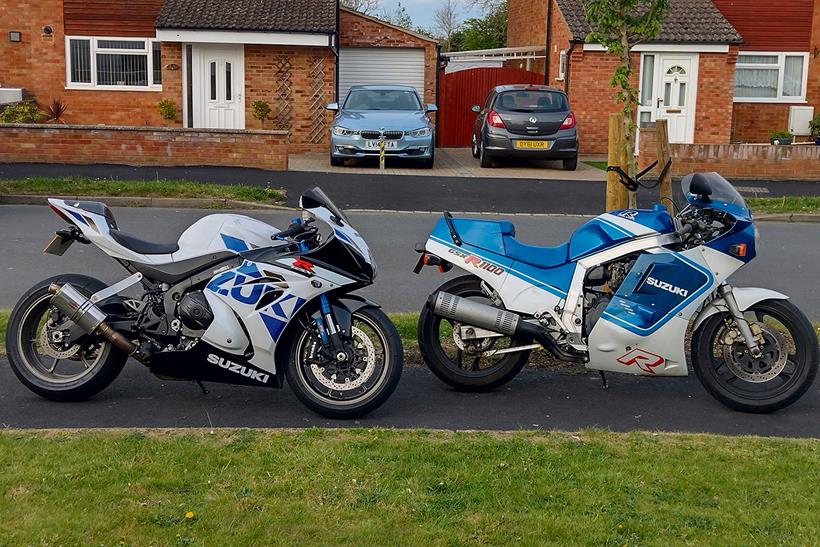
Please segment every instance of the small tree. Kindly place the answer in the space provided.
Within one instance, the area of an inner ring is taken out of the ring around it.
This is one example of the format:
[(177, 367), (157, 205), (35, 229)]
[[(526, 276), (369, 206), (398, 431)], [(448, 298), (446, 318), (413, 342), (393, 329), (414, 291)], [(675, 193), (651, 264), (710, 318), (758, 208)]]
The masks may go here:
[(261, 100), (257, 100), (252, 103), (252, 113), (253, 117), (261, 123), (264, 128), (264, 122), (268, 119), (270, 114), (272, 110), (270, 105), (268, 102)]
[[(635, 131), (637, 126), (634, 119), (634, 115), (638, 100), (638, 88), (632, 84), (633, 69), (631, 53), (634, 46), (643, 41), (655, 38), (660, 32), (663, 19), (669, 8), (669, 0), (583, 0), (587, 19), (593, 31), (586, 37), (586, 42), (597, 42), (606, 48), (607, 53), (618, 57), (619, 62), (609, 83), (616, 88), (615, 101), (622, 104), (622, 110), (624, 117), (626, 150), (629, 161), (629, 174), (634, 177), (637, 171), (637, 164), (635, 158)], [(630, 193), (630, 207), (634, 207), (634, 193)]]
[(396, 7), (392, 10), (383, 9), (382, 13), (380, 17), (383, 20), (391, 24), (402, 28), (411, 29), (413, 28), (413, 22), (405, 7), (400, 0), (398, 1)]
[(457, 4), (455, 0), (442, 0), (439, 6), (434, 12), (434, 29), (442, 39), (443, 45), (443, 50), (448, 52), (453, 50), (453, 38), (459, 27), (460, 23), (460, 16), (458, 10)]
[(164, 120), (169, 121), (174, 121), (178, 113), (177, 108), (173, 100), (167, 98), (160, 100), (157, 104), (160, 115)]
[(345, 7), (364, 14), (372, 14), (376, 13), (381, 4), (380, 0), (341, 0), (341, 5)]

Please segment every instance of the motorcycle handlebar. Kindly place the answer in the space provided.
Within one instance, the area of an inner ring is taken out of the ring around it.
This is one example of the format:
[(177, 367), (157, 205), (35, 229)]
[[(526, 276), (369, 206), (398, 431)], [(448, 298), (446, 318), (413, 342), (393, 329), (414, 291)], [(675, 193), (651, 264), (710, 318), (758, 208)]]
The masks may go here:
[(305, 232), (307, 229), (304, 223), (293, 223), (285, 230), (277, 233), (272, 236), (273, 240), (285, 239), (290, 238)]

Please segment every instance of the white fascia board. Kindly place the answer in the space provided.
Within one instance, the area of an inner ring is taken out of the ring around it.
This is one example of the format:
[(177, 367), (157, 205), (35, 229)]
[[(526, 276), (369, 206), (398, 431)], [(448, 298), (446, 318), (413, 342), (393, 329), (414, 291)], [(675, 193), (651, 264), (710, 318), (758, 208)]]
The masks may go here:
[(260, 32), (228, 31), (161, 29), (156, 29), (156, 39), (163, 42), (234, 44), (248, 44), (298, 46), (329, 47), (332, 39), (332, 35), (313, 33)]
[[(663, 52), (686, 53), (728, 53), (729, 49), (729, 44), (664, 44), (642, 43), (633, 47), (631, 51), (638, 52)], [(606, 51), (605, 47), (599, 43), (586, 43), (582, 46), (584, 51), (597, 51), (601, 52)]]

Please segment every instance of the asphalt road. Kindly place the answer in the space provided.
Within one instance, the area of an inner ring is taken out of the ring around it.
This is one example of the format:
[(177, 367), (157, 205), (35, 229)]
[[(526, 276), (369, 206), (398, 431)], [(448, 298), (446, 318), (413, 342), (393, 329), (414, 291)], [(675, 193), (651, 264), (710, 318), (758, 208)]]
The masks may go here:
[[(55, 230), (63, 227), (63, 222), (45, 206), (0, 206), (0, 304), (0, 308), (11, 308), (22, 293), (39, 280), (62, 273), (84, 273), (113, 283), (126, 275), (116, 263), (91, 246), (75, 245), (62, 257), (44, 255), (41, 251)], [(374, 250), (379, 268), (376, 284), (363, 290), (362, 294), (380, 303), (389, 311), (418, 311), (428, 295), (448, 278), (430, 267), (417, 276), (411, 271), (417, 259), (413, 244), (425, 240), (438, 215), (429, 214), (359, 213), (351, 215), (351, 220)], [(732, 282), (738, 285), (766, 287), (786, 293), (814, 320), (820, 320), (820, 292), (816, 291), (817, 266), (820, 262), (820, 224), (810, 224), (761, 222), (759, 226), (762, 240), (759, 257), (732, 277)], [(121, 229), (161, 242), (173, 240), (195, 220), (211, 211), (189, 210), (115, 208), (114, 212)], [(535, 244), (554, 245), (565, 241), (574, 229), (586, 219), (579, 217), (542, 217), (518, 216), (513, 219), (521, 240)], [(250, 215), (280, 227), (285, 227), (294, 213), (254, 211)]]
[[(341, 208), (419, 211), (469, 211), (523, 213), (597, 214), (604, 208), (604, 183), (561, 180), (560, 174), (547, 171), (543, 180), (504, 178), (503, 167), (493, 171), (495, 178), (475, 178), (381, 175), (376, 172), (365, 175), (291, 171), (279, 172), (256, 169), (221, 167), (133, 167), (117, 165), (9, 164), (0, 164), (0, 178), (53, 177), (80, 176), (126, 180), (182, 179), (225, 184), (240, 183), (286, 189), (288, 206), (296, 206), (301, 193), (309, 186), (319, 185), (331, 195)], [(742, 189), (744, 194), (774, 197), (788, 195), (820, 195), (820, 181), (750, 181), (732, 180), (734, 184)], [(638, 193), (639, 206), (644, 207), (658, 200), (656, 191), (646, 190)]]
[(483, 430), (554, 429), (572, 431), (588, 427), (608, 428), (615, 431), (648, 430), (820, 438), (820, 381), (799, 401), (783, 411), (768, 415), (745, 414), (727, 409), (709, 396), (694, 377), (657, 379), (609, 374), (609, 388), (604, 390), (597, 373), (571, 374), (563, 372), (525, 369), (515, 380), (495, 392), (480, 394), (459, 393), (449, 389), (424, 368), (406, 368), (396, 392), (382, 407), (363, 419), (352, 421), (327, 420), (306, 409), (287, 388), (281, 390), (208, 384), (211, 393), (205, 396), (193, 382), (166, 382), (156, 379), (141, 365), (131, 360), (117, 380), (94, 398), (80, 403), (49, 402), (31, 393), (17, 381), (4, 360), (0, 359), (0, 427), (23, 428), (182, 427), (210, 428), (215, 427), (378, 427)]

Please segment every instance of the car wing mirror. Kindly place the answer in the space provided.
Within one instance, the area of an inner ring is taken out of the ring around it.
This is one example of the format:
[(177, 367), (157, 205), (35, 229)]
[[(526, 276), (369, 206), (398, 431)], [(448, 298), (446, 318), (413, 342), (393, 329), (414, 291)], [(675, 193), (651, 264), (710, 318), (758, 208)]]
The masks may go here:
[(471, 111), (475, 113), (479, 113), (481, 111), (481, 107), (478, 105), (474, 105), (471, 107)]
[(438, 109), (437, 105), (433, 104), (427, 104), (426, 107), (427, 112), (436, 112), (439, 110)]
[(330, 111), (339, 111), (339, 104), (335, 102), (331, 102), (326, 104), (325, 108)]

